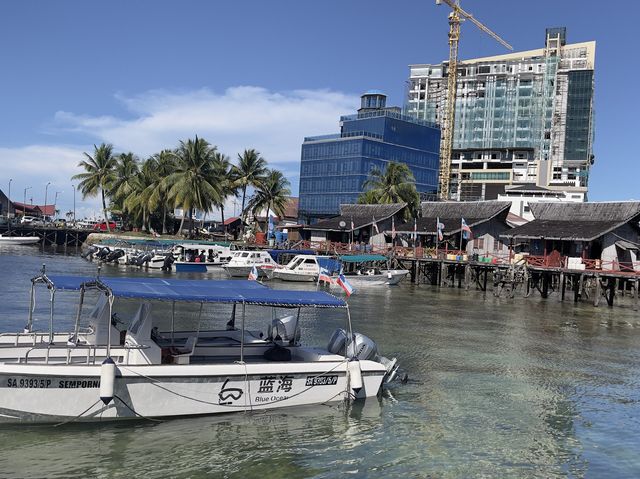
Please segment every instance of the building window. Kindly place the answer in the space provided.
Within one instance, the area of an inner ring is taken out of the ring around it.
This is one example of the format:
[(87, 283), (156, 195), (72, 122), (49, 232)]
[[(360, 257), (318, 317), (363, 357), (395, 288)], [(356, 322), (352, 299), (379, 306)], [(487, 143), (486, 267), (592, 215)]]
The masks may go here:
[(473, 245), (474, 249), (478, 249), (480, 250), (484, 249), (484, 238), (475, 238), (473, 242)]

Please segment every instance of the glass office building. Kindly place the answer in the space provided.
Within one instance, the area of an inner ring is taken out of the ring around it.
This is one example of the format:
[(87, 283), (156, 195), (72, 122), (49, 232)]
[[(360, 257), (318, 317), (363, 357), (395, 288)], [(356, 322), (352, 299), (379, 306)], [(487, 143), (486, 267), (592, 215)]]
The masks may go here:
[(302, 146), (299, 200), (299, 219), (307, 223), (312, 223), (319, 219), (338, 215), (340, 204), (356, 203), (370, 171), (374, 168), (384, 170), (390, 161), (407, 164), (415, 177), (417, 191), (426, 197), (436, 194), (438, 180), (440, 129), (433, 123), (404, 115), (399, 107), (386, 108), (386, 96), (380, 92), (372, 91), (361, 96), (361, 107), (355, 115), (342, 116), (340, 120), (341, 130), (338, 134), (305, 138)]
[[(545, 48), (461, 61), (458, 66), (455, 117), (452, 158), (451, 187), (452, 199), (465, 200), (495, 199), (510, 185), (527, 183), (565, 192), (570, 199), (581, 201), (587, 196), (589, 172), (593, 157), (595, 42), (566, 44), (566, 28), (548, 28), (545, 33)], [(442, 113), (447, 98), (448, 62), (437, 64), (411, 65), (405, 108), (405, 113), (427, 121), (438, 123), (444, 119)]]

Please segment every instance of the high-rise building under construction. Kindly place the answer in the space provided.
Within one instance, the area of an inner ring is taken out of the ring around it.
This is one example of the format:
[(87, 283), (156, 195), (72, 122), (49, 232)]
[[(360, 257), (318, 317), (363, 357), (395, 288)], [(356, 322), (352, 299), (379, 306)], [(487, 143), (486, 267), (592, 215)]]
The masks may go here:
[[(580, 202), (586, 199), (590, 167), (593, 162), (592, 148), (594, 123), (593, 97), (594, 85), (595, 41), (566, 45), (566, 28), (548, 28), (545, 37), (545, 47), (541, 49), (460, 61), (457, 70), (457, 89), (451, 165), (450, 199), (466, 200), (495, 199), (509, 185), (528, 183), (566, 192), (567, 199)], [(439, 124), (443, 121), (447, 90), (447, 61), (440, 64), (411, 65), (405, 108), (405, 114)]]

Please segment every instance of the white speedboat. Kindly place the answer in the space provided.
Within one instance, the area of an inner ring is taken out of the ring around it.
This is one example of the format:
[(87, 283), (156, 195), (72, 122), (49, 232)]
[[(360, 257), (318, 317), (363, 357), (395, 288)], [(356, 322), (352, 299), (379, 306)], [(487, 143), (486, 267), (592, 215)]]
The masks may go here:
[(6, 236), (0, 233), (0, 245), (31, 245), (39, 243), (41, 240), (39, 237), (35, 236), (28, 237), (24, 236)]
[(293, 257), (290, 262), (283, 266), (276, 268), (273, 272), (273, 278), (279, 279), (284, 281), (305, 282), (317, 281), (321, 267), (325, 269), (329, 275), (339, 270), (339, 262), (331, 257), (306, 254), (301, 254)]
[[(345, 302), (325, 292), (271, 290), (255, 281), (169, 280), (157, 278), (94, 278), (67, 276), (47, 276), (44, 272), (32, 280), (32, 307), (41, 284), (45, 286), (50, 303), (49, 333), (33, 332), (31, 315), (24, 332), (0, 335), (0, 419), (4, 422), (63, 422), (175, 417), (280, 408), (376, 396), (384, 382), (394, 378), (397, 368), (396, 361), (379, 356), (374, 342), (362, 335), (352, 332), (350, 315)], [(301, 308), (310, 308), (310, 314), (322, 314), (323, 308), (342, 308), (345, 312), (345, 328), (336, 330), (325, 348), (303, 346), (300, 342), (299, 320)], [(78, 309), (68, 313), (76, 321), (73, 331), (55, 333), (54, 300), (66, 291), (79, 293)], [(255, 315), (257, 308), (274, 308), (257, 317), (275, 318), (265, 322), (266, 332), (249, 331), (246, 327), (249, 311)], [(96, 291), (99, 300), (89, 317), (89, 328), (80, 328), (84, 299), (90, 297)], [(213, 304), (222, 328), (204, 330), (202, 325), (212, 325), (212, 318), (202, 308)], [(119, 326), (132, 299), (139, 304), (126, 329)], [(188, 330), (174, 327), (194, 319), (197, 325)], [(291, 315), (275, 319), (282, 308), (289, 308)], [(171, 328), (160, 333), (157, 327), (170, 322)]]
[(265, 277), (270, 278), (273, 270), (279, 266), (273, 259), (269, 252), (265, 251), (256, 250), (254, 251), (234, 251), (230, 260), (227, 264), (223, 265), (223, 268), (230, 277), (240, 277), (247, 278), (249, 273), (256, 269), (259, 277)]
[(404, 279), (411, 271), (403, 269), (392, 269), (388, 268), (388, 258), (382, 255), (366, 254), (358, 255), (347, 255), (339, 257), (343, 267), (343, 274), (353, 286), (363, 287), (370, 286), (395, 285)]

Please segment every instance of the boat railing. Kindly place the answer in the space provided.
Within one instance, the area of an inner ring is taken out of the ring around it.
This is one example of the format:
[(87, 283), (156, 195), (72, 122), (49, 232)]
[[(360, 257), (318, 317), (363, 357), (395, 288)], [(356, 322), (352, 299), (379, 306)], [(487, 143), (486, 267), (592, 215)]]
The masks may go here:
[[(26, 351), (24, 358), (24, 364), (28, 364), (30, 353), (34, 351), (39, 351), (46, 350), (45, 360), (45, 364), (49, 364), (52, 350), (66, 350), (66, 355), (65, 360), (67, 365), (71, 364), (72, 354), (73, 351), (81, 351), (87, 349), (85, 364), (90, 365), (95, 365), (99, 349), (107, 349), (107, 345), (80, 344), (69, 345), (44, 344), (38, 345)], [(128, 365), (129, 361), (129, 352), (132, 350), (140, 350), (149, 349), (148, 345), (125, 345), (118, 346), (125, 351), (125, 358), (124, 363)], [(117, 351), (117, 347), (112, 347), (112, 356)], [(59, 356), (53, 359), (60, 359)], [(18, 362), (22, 363), (21, 358)]]
[[(44, 343), (49, 341), (50, 336), (50, 332), (43, 332), (33, 331), (31, 332), (22, 332), (14, 333), (8, 332), (4, 333), (0, 333), (0, 338), (5, 337), (15, 337), (15, 341), (12, 346), (20, 346), (20, 338), (32, 337), (32, 342), (34, 346), (38, 345), (40, 343)], [(91, 328), (80, 328), (78, 333), (82, 335), (86, 335), (93, 334), (94, 330)], [(71, 337), (76, 333), (72, 332), (60, 332), (55, 335)]]

